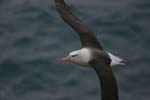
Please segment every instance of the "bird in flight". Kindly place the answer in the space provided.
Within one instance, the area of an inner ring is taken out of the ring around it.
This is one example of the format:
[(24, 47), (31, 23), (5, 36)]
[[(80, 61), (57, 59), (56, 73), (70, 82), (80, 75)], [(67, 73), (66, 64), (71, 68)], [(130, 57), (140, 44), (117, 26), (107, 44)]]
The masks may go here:
[(65, 2), (64, 0), (55, 0), (56, 7), (59, 14), (66, 23), (67, 23), (76, 31), (80, 38), (82, 47), (80, 50), (76, 50), (70, 53), (69, 54), (67, 57), (61, 58), (61, 61), (66, 62), (71, 62), (80, 65), (84, 67), (91, 67), (95, 70), (100, 81), (102, 97), (102, 100), (117, 100), (119, 99), (118, 94), (118, 92), (116, 80), (113, 74), (111, 66), (118, 65), (124, 65), (128, 62), (127, 61), (117, 56), (116, 56), (109, 52), (105, 51), (104, 50), (102, 46), (96, 37), (95, 33), (90, 29), (89, 29), (87, 25), (80, 21), (80, 19), (73, 15), (68, 6)]

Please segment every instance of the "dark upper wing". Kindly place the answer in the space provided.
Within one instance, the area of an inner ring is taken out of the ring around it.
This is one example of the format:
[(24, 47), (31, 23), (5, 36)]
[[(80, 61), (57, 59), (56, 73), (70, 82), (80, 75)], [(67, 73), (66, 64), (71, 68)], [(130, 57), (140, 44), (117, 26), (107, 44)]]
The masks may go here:
[(75, 31), (77, 31), (78, 34), (80, 38), (82, 46), (85, 47), (92, 47), (102, 49), (102, 47), (99, 43), (94, 33), (85, 25), (76, 17), (70, 12), (69, 8), (64, 1), (65, 0), (55, 0), (56, 6), (58, 11), (60, 15), (63, 19), (63, 20), (69, 24), (71, 26), (72, 26)]
[(100, 81), (101, 87), (102, 96), (102, 100), (118, 100), (119, 96), (118, 98), (118, 93), (117, 84), (111, 68), (109, 64), (105, 64), (104, 62), (94, 61), (96, 62), (92, 62), (90, 63), (93, 67), (97, 74)]

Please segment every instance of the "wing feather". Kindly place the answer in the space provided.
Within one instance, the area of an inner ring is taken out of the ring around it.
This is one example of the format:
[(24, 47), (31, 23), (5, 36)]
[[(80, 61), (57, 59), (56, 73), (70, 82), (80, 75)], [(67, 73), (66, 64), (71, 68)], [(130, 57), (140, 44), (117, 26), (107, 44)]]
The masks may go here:
[(100, 81), (101, 87), (102, 96), (102, 100), (120, 100), (117, 98), (119, 98), (118, 94), (118, 90), (116, 80), (113, 74), (111, 67), (108, 63), (97, 61), (93, 62), (91, 62), (91, 64), (96, 72)]
[(70, 12), (69, 8), (65, 2), (63, 1), (65, 0), (55, 0), (56, 7), (59, 13), (63, 20), (71, 26), (78, 34), (80, 38), (82, 46), (85, 47), (89, 47), (98, 48), (102, 50), (103, 49), (96, 37), (95, 35), (96, 34), (92, 32), (85, 24), (80, 21), (80, 19), (79, 19)]

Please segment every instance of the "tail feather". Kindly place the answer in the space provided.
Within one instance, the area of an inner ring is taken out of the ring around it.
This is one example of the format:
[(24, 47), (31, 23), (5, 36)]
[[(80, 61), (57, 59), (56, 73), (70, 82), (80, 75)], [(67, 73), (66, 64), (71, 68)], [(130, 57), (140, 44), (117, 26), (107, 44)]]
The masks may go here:
[(108, 52), (107, 52), (111, 60), (111, 66), (120, 65), (126, 65), (128, 61), (127, 60), (114, 55)]
[(128, 61), (127, 59), (123, 59), (122, 57), (122, 61), (119, 63), (121, 63), (125, 65), (129, 62)]

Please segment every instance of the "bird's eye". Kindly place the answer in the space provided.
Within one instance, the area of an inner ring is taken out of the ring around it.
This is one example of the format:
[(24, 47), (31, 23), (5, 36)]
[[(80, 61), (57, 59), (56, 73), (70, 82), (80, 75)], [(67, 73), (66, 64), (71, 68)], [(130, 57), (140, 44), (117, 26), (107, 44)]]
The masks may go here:
[(72, 55), (72, 57), (76, 57), (78, 55)]

